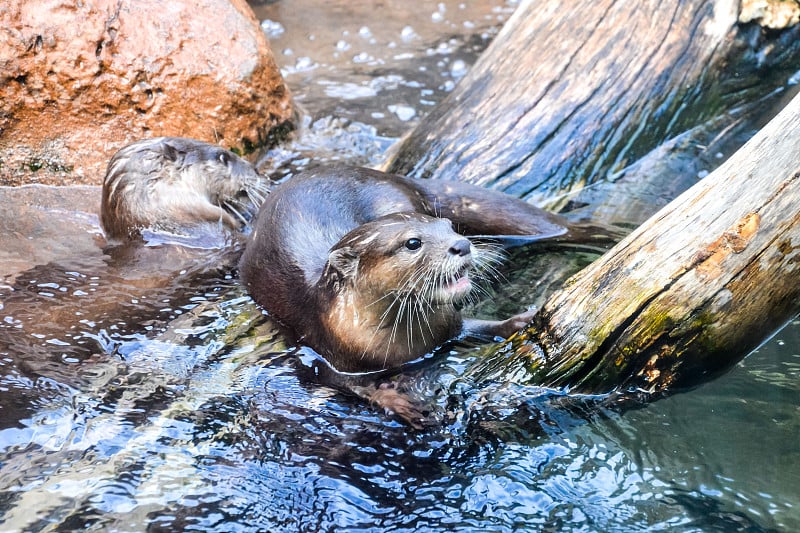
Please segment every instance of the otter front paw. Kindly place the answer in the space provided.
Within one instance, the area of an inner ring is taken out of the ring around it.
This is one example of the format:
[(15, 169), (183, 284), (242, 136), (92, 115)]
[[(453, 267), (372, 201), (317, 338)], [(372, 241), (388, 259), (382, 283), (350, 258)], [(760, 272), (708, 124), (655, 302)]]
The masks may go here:
[(391, 384), (387, 383), (383, 383), (369, 395), (369, 400), (374, 404), (397, 416), (405, 423), (416, 429), (420, 430), (424, 428), (426, 419), (424, 415), (408, 396), (400, 392)]
[(527, 326), (535, 316), (538, 311), (537, 309), (530, 309), (522, 313), (513, 316), (506, 320), (499, 323), (498, 330), (498, 335), (506, 338)]
[(468, 319), (464, 321), (462, 334), (479, 337), (500, 337), (507, 338), (513, 334), (527, 326), (537, 313), (537, 309), (531, 309), (503, 321), (492, 321), (473, 319)]

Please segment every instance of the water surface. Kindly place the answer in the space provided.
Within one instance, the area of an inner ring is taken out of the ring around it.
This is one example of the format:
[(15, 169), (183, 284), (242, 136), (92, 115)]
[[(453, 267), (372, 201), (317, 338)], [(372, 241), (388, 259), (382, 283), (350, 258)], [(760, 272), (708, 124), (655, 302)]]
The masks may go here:
[[(55, 531), (800, 531), (800, 323), (794, 322), (724, 376), (702, 387), (644, 405), (615, 409), (594, 398), (541, 389), (520, 373), (481, 370), (481, 346), (458, 342), (408, 369), (397, 383), (430, 411), (431, 426), (416, 432), (356, 398), (317, 383), (308, 375), (315, 358), (290, 340), (256, 308), (238, 284), (233, 257), (212, 250), (171, 263), (174, 252), (108, 250), (96, 221), (97, 188), (2, 190), (14, 208), (4, 211), (0, 329), (0, 531)], [(292, 143), (266, 154), (261, 165), (287, 173), (321, 159), (378, 163), (385, 149), (450, 89), (459, 75), (513, 7), (505, 3), (422, 2), (410, 13), (406, 3), (310, 2), (270, 2), (257, 9), (269, 32), (291, 88), (306, 111), (305, 126)], [(569, 272), (593, 260), (591, 254), (531, 250), (513, 253), (502, 284), (472, 311), (485, 316), (509, 314), (540, 300)]]

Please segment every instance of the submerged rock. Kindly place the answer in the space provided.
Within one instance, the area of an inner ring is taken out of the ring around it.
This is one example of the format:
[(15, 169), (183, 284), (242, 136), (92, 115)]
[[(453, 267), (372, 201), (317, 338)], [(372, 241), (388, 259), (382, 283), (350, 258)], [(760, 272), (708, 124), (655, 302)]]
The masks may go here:
[(272, 129), (290, 120), (291, 100), (261, 28), (245, 0), (203, 0), (199, 2), (148, 0), (98, 0), (80, 3), (55, 0), (9, 0), (0, 9), (0, 184), (43, 183), (53, 184), (100, 183), (109, 157), (119, 148), (137, 139), (155, 136), (187, 136), (242, 150), (263, 143)]

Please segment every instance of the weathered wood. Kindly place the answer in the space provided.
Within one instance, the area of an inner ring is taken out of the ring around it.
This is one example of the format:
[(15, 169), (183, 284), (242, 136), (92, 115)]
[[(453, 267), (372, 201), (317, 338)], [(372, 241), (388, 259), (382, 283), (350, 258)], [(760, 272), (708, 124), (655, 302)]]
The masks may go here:
[(586, 392), (625, 390), (660, 391), (695, 385), (730, 367), (800, 311), (800, 95), (717, 170), (668, 205), (601, 258), (579, 273), (547, 301), (534, 324), (499, 348), (497, 353), (528, 357), (537, 382), (554, 386), (569, 386), (571, 390)]
[(718, 166), (753, 136), (754, 124), (765, 118), (758, 126), (762, 126), (788, 102), (769, 98), (767, 102), (758, 102), (710, 120), (668, 140), (625, 168), (601, 179), (591, 185), (547, 200), (543, 205), (548, 209), (559, 212), (575, 220), (590, 220), (596, 224), (635, 228)]
[[(785, 81), (789, 74), (777, 75), (777, 66), (796, 70), (800, 45), (798, 28), (767, 35), (756, 25), (738, 25), (738, 0), (681, 0), (634, 2), (602, 0), (568, 10), (560, 0), (537, 0), (522, 3), (499, 35), (449, 97), (426, 117), (402, 143), (386, 167), (389, 171), (413, 176), (460, 180), (492, 187), (537, 202), (559, 192), (589, 184), (634, 162), (662, 142), (747, 102), (754, 101)], [(766, 80), (764, 72), (776, 76)]]

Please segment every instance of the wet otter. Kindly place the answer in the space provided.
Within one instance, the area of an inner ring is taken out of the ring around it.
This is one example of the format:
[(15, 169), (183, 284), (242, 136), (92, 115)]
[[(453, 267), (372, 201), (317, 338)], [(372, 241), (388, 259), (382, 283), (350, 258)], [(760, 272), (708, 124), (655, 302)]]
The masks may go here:
[(191, 139), (171, 137), (158, 137), (135, 142), (119, 150), (110, 160), (104, 180), (102, 192), (101, 222), (108, 237), (115, 240), (128, 240), (140, 238), (144, 232), (152, 231), (196, 238), (205, 234), (218, 234), (220, 230), (242, 230), (267, 193), (266, 180), (258, 174), (250, 163), (222, 147)]
[[(250, 163), (217, 146), (190, 139), (158, 138), (137, 142), (122, 149), (111, 159), (102, 192), (101, 218), (108, 240), (97, 238), (98, 229), (86, 205), (73, 205), (81, 199), (76, 191), (69, 195), (72, 200), (51, 203), (56, 207), (45, 212), (56, 217), (60, 210), (75, 211), (51, 226), (23, 226), (37, 228), (36, 243), (57, 239), (63, 224), (71, 239), (79, 239), (76, 255), (54, 253), (43, 262), (3, 276), (0, 286), (0, 306), (5, 320), (0, 323), (0, 348), (4, 361), (0, 381), (60, 383), (78, 390), (86, 378), (78, 365), (91, 364), (100, 353), (109, 352), (111, 361), (120, 356), (115, 348), (132, 336), (162, 331), (174, 317), (208, 299), (235, 282), (229, 280), (241, 253), (243, 220), (256, 211), (267, 188), (267, 180), (257, 174)], [(46, 387), (21, 387), (0, 426), (19, 423), (12, 417), (38, 405), (40, 398), (27, 396), (33, 392), (49, 394)], [(17, 246), (19, 255), (28, 247)]]
[(417, 180), (366, 169), (343, 166), (306, 171), (275, 188), (260, 209), (255, 227), (240, 262), (240, 275), (254, 300), (292, 329), (307, 344), (324, 356), (338, 371), (359, 372), (395, 367), (420, 356), (460, 333), (506, 336), (525, 324), (530, 314), (519, 315), (505, 321), (463, 321), (456, 305), (471, 289), (469, 271), (482, 259), (472, 243), (460, 234), (517, 235), (531, 240), (561, 236), (569, 230), (559, 218), (509, 196), (465, 184)]
[[(274, 189), (262, 206), (251, 238), (239, 263), (241, 277), (256, 302), (293, 329), (303, 343), (319, 351), (338, 371), (359, 372), (396, 367), (428, 352), (450, 338), (463, 333), (506, 336), (526, 324), (530, 312), (500, 322), (463, 320), (456, 306), (473, 286), (469, 274), (497, 259), (493, 252), (478, 248), (462, 234), (515, 236), (524, 240), (568, 237), (573, 230), (562, 219), (512, 197), (466, 184), (409, 179), (363, 168), (333, 167), (304, 172)], [(127, 244), (149, 241), (154, 233), (158, 243), (185, 244), (172, 238), (177, 234), (188, 239), (207, 233), (219, 236), (241, 228), (267, 189), (249, 163), (215, 146), (188, 139), (160, 138), (137, 142), (119, 151), (110, 162), (104, 185), (101, 218), (108, 236)], [(363, 386), (333, 377), (329, 382), (384, 406), (415, 426), (422, 417), (404, 395), (384, 386)]]

